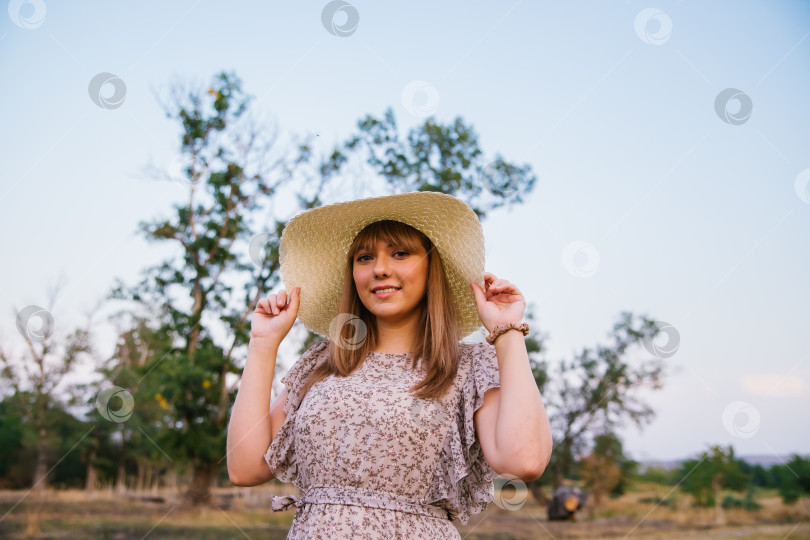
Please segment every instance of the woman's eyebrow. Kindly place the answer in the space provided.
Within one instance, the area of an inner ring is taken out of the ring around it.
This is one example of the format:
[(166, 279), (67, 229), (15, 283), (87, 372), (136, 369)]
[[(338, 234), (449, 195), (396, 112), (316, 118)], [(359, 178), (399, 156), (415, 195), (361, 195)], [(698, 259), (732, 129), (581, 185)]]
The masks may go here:
[[(367, 244), (362, 246), (357, 250), (359, 251), (369, 251), (374, 250), (372, 246)], [(404, 247), (404, 244), (400, 242), (396, 243), (388, 242), (387, 245), (388, 248), (395, 247)]]

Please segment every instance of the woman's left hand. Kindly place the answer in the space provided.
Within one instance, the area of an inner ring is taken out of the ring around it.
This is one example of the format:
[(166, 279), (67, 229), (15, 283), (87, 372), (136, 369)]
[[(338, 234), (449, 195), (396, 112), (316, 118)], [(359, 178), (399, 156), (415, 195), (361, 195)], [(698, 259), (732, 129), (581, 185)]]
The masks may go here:
[(484, 278), (485, 291), (475, 282), (470, 283), (482, 323), (490, 332), (499, 325), (511, 322), (521, 322), (526, 308), (526, 303), (522, 294), (515, 285), (504, 279), (497, 279), (494, 274), (485, 271)]

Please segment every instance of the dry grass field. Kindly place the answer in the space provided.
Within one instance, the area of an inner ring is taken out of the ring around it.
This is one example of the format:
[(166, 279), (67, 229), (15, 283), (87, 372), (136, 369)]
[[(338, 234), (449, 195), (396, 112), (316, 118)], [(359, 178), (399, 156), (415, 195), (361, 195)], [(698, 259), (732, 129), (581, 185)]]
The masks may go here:
[[(176, 493), (158, 493), (163, 501), (150, 501), (134, 495), (117, 496), (109, 492), (60, 491), (44, 493), (40, 496), (22, 491), (0, 491), (0, 538), (25, 538), (26, 530), (34, 517), (40, 533), (29, 537), (43, 539), (79, 539), (94, 538), (116, 540), (198, 539), (203, 540), (246, 539), (284, 539), (294, 512), (269, 512), (270, 495), (291, 493), (290, 486), (269, 485), (258, 488), (233, 488), (215, 490), (217, 507), (198, 510), (184, 506)], [(676, 502), (672, 507), (639, 501), (647, 496), (666, 496), (671, 488), (650, 484), (641, 486), (617, 499), (610, 499), (594, 512), (587, 509), (573, 522), (548, 522), (545, 511), (530, 498), (516, 510), (505, 510), (493, 504), (484, 512), (473, 517), (465, 527), (458, 524), (463, 539), (528, 539), (543, 538), (568, 539), (631, 538), (635, 539), (724, 538), (743, 540), (810, 540), (810, 498), (806, 498), (791, 506), (784, 505), (775, 493), (763, 493), (757, 498), (763, 508), (752, 512), (735, 509), (726, 510), (727, 525), (716, 526), (714, 510), (691, 508), (691, 497), (674, 492)], [(518, 494), (511, 500), (519, 504), (524, 498)]]

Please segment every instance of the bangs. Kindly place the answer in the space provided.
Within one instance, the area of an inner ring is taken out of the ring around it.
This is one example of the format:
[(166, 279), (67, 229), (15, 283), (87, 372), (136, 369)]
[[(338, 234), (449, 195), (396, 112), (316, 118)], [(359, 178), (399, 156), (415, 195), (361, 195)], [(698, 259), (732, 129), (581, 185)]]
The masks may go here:
[(419, 231), (412, 227), (400, 222), (389, 220), (385, 220), (370, 224), (358, 234), (353, 243), (349, 254), (352, 258), (359, 252), (373, 250), (380, 238), (392, 247), (400, 247), (412, 252), (418, 252), (421, 248), (427, 251), (426, 243), (430, 243), (428, 238)]

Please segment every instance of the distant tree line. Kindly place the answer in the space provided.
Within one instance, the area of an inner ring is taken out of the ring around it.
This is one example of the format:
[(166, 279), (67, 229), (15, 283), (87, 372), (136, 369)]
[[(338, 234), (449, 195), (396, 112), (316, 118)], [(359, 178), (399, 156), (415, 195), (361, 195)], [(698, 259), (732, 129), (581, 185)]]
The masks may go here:
[[(714, 492), (710, 489), (713, 475), (724, 474), (721, 484), (723, 488), (747, 492), (750, 488), (775, 489), (786, 504), (792, 504), (802, 497), (810, 496), (810, 457), (804, 457), (794, 453), (788, 462), (774, 464), (766, 467), (760, 464), (752, 464), (734, 456), (732, 446), (725, 449), (715, 446), (698, 458), (688, 459), (675, 468), (647, 467), (636, 476), (638, 480), (658, 483), (669, 486), (681, 485), (684, 490), (695, 494), (695, 504), (702, 506), (713, 506), (717, 503)], [(688, 474), (693, 469), (702, 472)], [(716, 459), (710, 460), (711, 455)]]

